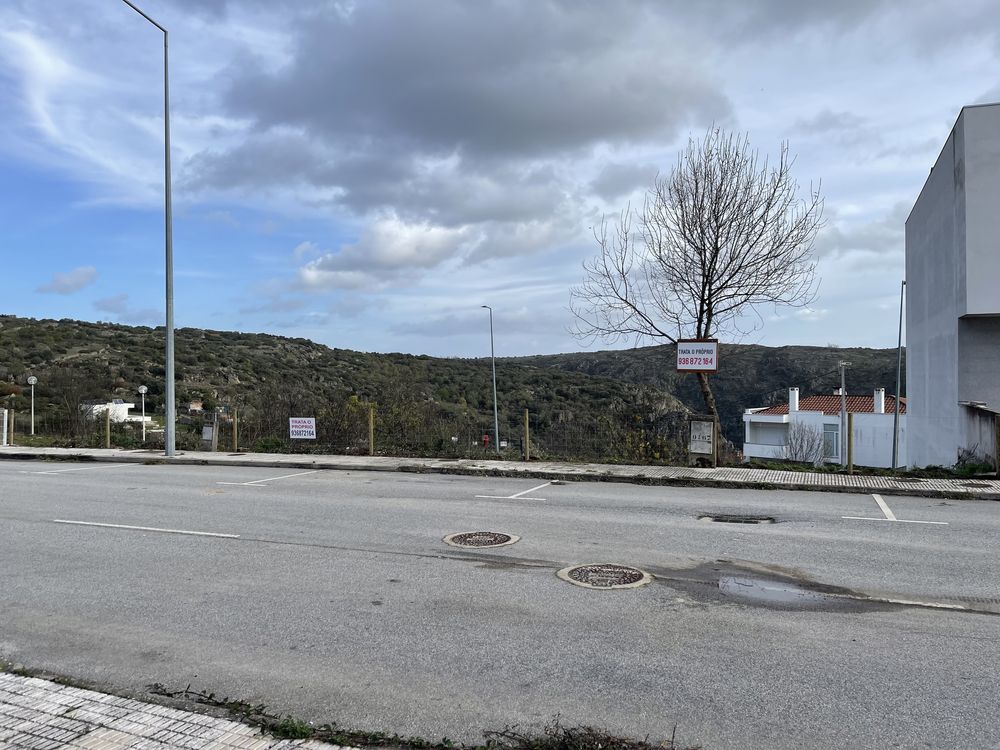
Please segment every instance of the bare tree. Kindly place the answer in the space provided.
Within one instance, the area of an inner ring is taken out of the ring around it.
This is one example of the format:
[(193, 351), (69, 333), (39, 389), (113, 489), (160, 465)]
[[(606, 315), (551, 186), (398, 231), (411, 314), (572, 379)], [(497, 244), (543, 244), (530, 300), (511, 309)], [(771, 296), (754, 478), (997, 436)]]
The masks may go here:
[[(585, 265), (586, 281), (571, 290), (571, 309), (576, 318), (574, 334), (583, 339), (662, 339), (674, 344), (680, 338), (709, 338), (745, 334), (759, 326), (763, 319), (757, 308), (763, 305), (803, 307), (815, 298), (815, 266), (811, 259), (815, 237), (823, 222), (823, 202), (818, 188), (800, 196), (787, 143), (782, 143), (777, 161), (773, 164), (750, 147), (748, 136), (712, 129), (702, 140), (691, 139), (667, 178), (658, 177), (639, 212), (627, 207), (612, 228), (605, 218), (594, 233), (600, 253)], [(707, 410), (718, 420), (714, 396), (706, 373), (697, 376)]]
[(821, 429), (803, 422), (793, 421), (788, 424), (787, 443), (783, 452), (783, 457), (791, 461), (807, 463), (818, 465), (822, 463), (824, 455), (824, 435)]

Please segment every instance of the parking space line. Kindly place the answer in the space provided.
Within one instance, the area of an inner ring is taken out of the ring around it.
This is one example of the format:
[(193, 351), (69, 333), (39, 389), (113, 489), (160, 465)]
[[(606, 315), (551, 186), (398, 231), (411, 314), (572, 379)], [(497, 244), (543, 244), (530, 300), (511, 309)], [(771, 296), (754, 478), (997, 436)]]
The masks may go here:
[(551, 481), (540, 485), (516, 494), (510, 496), (510, 499), (512, 499), (520, 497), (536, 490), (541, 489), (551, 484)]
[(242, 486), (268, 486), (262, 483), (271, 482), (294, 477), (316, 473), (320, 470), (312, 470), (281, 476), (268, 478), (246, 482), (215, 482), (219, 485)]
[(235, 539), (239, 539), (240, 535), (210, 532), (172, 529), (115, 524), (91, 522), (57, 519), (53, 519), (53, 523), (84, 526), (146, 531), (151, 532), (210, 537)]
[(34, 474), (55, 475), (70, 472), (121, 468), (138, 466), (138, 464), (116, 464), (112, 465), (107, 465), (80, 467), (66, 469), (39, 471), (34, 471), (22, 470), (21, 473)]
[(883, 512), (887, 520), (895, 521), (898, 520), (894, 514), (883, 499), (879, 494), (873, 494), (872, 496)]
[(885, 517), (881, 518), (846, 516), (842, 516), (842, 519), (851, 520), (865, 520), (887, 522), (908, 523), (934, 525), (949, 525), (949, 522), (927, 521), (898, 519), (881, 496), (878, 494), (872, 494), (872, 496), (882, 511)]
[(514, 494), (510, 496), (497, 496), (475, 495), (474, 497), (478, 499), (519, 499), (540, 501), (545, 502), (545, 498), (531, 497), (527, 497), (526, 495), (531, 492), (541, 489), (552, 484), (552, 482), (550, 481), (529, 489)]
[(848, 516), (843, 516), (842, 519), (855, 520), (865, 520), (881, 522), (909, 523), (914, 524), (943, 525), (949, 525), (948, 522), (909, 520), (895, 518), (891, 519), (885, 518), (860, 517)]

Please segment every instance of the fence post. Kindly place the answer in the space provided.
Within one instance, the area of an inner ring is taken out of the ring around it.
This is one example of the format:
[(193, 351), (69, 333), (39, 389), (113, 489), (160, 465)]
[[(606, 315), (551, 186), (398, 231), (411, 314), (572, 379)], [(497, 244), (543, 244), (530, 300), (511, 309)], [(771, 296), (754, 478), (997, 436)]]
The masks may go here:
[(8, 446), (8, 426), (9, 410), (5, 409), (0, 409), (0, 446)]
[(111, 411), (109, 407), (105, 412), (105, 449), (111, 449)]
[(853, 464), (853, 413), (848, 411), (847, 418), (847, 462), (848, 474), (852, 476), (854, 467)]
[(238, 410), (234, 408), (233, 412), (232, 425), (233, 432), (232, 439), (232, 449), (234, 453), (238, 452)]
[(530, 445), (529, 422), (529, 410), (525, 408), (524, 413), (524, 461), (530, 461)]
[(15, 422), (15, 413), (13, 409), (8, 411), (9, 415), (8, 428), (9, 434), (8, 441), (8, 445), (13, 446), (14, 444)]
[(368, 434), (369, 456), (375, 456), (374, 434), (375, 414), (375, 408), (373, 404), (369, 404)]

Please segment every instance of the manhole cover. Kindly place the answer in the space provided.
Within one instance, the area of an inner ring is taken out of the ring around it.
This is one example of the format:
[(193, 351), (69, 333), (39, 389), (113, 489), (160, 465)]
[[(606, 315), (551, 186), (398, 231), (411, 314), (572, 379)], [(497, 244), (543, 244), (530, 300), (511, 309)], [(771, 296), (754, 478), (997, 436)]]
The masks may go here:
[(982, 482), (971, 481), (969, 482), (962, 483), (962, 486), (972, 488), (986, 488), (990, 487), (990, 483)]
[(699, 516), (699, 520), (709, 522), (739, 524), (772, 524), (776, 522), (773, 517), (758, 515), (718, 514), (704, 514)]
[(614, 564), (586, 564), (588, 565), (572, 566), (558, 571), (557, 576), (561, 579), (582, 587), (597, 589), (608, 589), (631, 588), (642, 586), (652, 581), (651, 575), (637, 568)]
[(444, 537), (443, 541), (452, 546), (467, 548), (482, 548), (503, 546), (513, 544), (519, 541), (520, 537), (498, 532), (484, 531), (455, 533)]

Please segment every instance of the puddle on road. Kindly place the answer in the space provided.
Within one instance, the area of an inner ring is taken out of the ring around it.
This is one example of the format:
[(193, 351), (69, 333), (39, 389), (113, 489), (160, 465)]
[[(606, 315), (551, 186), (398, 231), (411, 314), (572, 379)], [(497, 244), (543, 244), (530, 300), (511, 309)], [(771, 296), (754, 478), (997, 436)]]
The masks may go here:
[(727, 575), (719, 577), (718, 588), (722, 593), (733, 597), (767, 604), (812, 606), (829, 602), (835, 598), (831, 595), (807, 589), (791, 583), (746, 576)]

